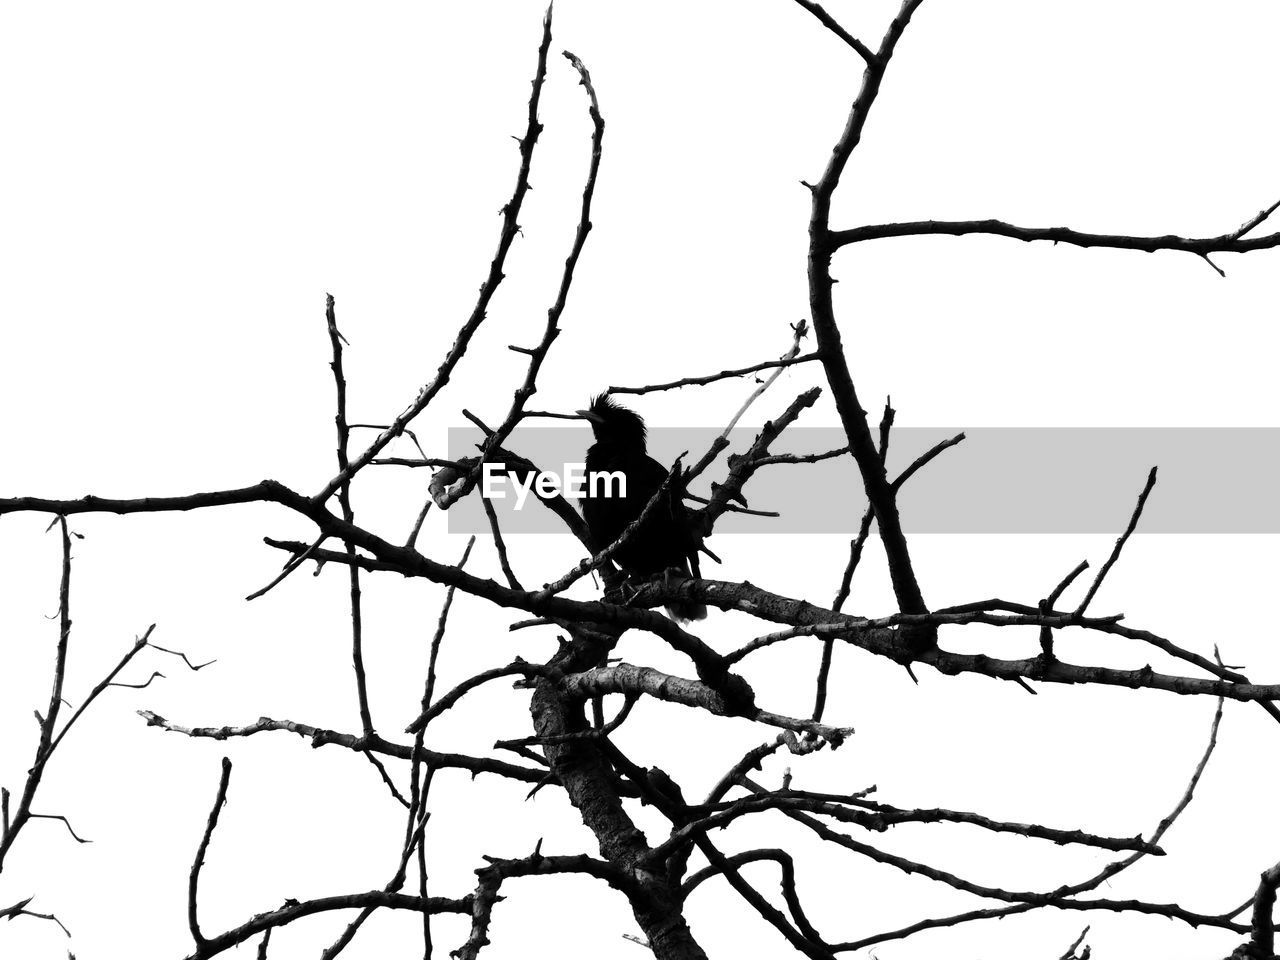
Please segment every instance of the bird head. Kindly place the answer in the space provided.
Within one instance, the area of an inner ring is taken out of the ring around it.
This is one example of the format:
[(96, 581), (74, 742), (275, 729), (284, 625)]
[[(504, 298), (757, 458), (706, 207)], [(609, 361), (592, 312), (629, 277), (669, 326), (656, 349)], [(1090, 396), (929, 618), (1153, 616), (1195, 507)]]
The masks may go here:
[(645, 446), (646, 430), (643, 419), (635, 412), (618, 404), (607, 394), (602, 393), (594, 398), (587, 409), (577, 411), (578, 415), (590, 422), (597, 442), (627, 446), (643, 450)]

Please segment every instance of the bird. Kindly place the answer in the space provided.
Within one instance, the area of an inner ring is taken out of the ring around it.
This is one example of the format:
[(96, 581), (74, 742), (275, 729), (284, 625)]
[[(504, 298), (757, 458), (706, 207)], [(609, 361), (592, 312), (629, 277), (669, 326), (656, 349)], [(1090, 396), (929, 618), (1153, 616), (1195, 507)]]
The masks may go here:
[[(606, 392), (593, 398), (588, 408), (576, 412), (590, 423), (595, 438), (584, 459), (586, 480), (582, 501), (583, 515), (595, 550), (601, 550), (616, 541), (632, 522), (636, 521), (667, 479), (669, 471), (646, 453), (646, 426), (640, 415), (618, 403)], [(699, 577), (698, 542), (683, 497), (683, 484), (677, 476), (669, 485), (644, 521), (611, 557), (625, 573), (636, 578), (650, 579), (659, 575)], [(679, 622), (704, 619), (707, 612), (704, 603), (682, 599), (666, 605), (667, 612)], [(626, 478), (624, 494), (615, 484), (592, 480), (596, 475), (621, 473)]]

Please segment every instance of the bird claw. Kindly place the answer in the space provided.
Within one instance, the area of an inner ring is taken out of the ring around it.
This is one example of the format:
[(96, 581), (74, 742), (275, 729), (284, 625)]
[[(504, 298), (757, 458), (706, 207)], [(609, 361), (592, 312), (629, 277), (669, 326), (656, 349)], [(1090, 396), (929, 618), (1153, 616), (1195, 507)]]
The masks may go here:
[(640, 580), (629, 578), (620, 583), (612, 595), (621, 599), (621, 605), (628, 606), (632, 605), (638, 596), (649, 586), (659, 586), (668, 587), (687, 578), (687, 574), (678, 567), (670, 567), (661, 572)]
[(627, 578), (606, 594), (605, 599), (614, 602), (620, 602), (624, 606), (630, 605), (640, 591), (642, 585), (637, 585)]

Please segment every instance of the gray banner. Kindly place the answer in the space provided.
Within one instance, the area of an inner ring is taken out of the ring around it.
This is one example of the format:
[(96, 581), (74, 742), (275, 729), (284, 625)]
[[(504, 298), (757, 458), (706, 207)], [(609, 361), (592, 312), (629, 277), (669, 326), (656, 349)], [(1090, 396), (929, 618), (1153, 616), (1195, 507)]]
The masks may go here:
[[(1159, 479), (1144, 511), (1139, 533), (1280, 533), (1280, 502), (1276, 502), (1280, 466), (1280, 428), (979, 428), (966, 430), (966, 440), (943, 453), (906, 483), (899, 498), (903, 526), (908, 533), (1118, 533), (1125, 526), (1151, 466), (1159, 466)], [(853, 533), (867, 505), (854, 463), (846, 456), (811, 464), (778, 464), (761, 467), (744, 490), (751, 508), (780, 512), (777, 519), (727, 513), (717, 525), (717, 533)], [(522, 429), (506, 446), (560, 478), (582, 463), (592, 435), (584, 426)], [(531, 492), (520, 506), (510, 478), (493, 482), (494, 504), (505, 534), (561, 532), (564, 528)], [(681, 427), (650, 430), (648, 453), (666, 466), (685, 450), (687, 466), (699, 458), (723, 428)], [(895, 428), (890, 444), (889, 473), (892, 478), (931, 446), (960, 432), (956, 428)], [(840, 428), (789, 428), (772, 453), (819, 453), (845, 444)], [(487, 534), (490, 528), (477, 495), (455, 504), (448, 513), (450, 532)], [(475, 456), (481, 433), (470, 427), (449, 429), (449, 458)], [(692, 484), (691, 492), (705, 496), (727, 470), (723, 457)], [(733, 431), (729, 453), (745, 451), (758, 431), (753, 427)]]

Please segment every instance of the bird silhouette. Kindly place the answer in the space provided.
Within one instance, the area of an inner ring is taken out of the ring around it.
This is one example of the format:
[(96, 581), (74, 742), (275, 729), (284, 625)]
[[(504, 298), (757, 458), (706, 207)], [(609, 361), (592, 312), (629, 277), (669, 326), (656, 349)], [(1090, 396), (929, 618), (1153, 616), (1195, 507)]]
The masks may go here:
[[(646, 453), (646, 428), (642, 417), (617, 403), (605, 393), (594, 398), (588, 409), (577, 412), (591, 423), (595, 441), (586, 453), (586, 483), (583, 500), (583, 514), (596, 551), (615, 542), (632, 522), (636, 521), (667, 478), (669, 471)], [(683, 499), (683, 483), (675, 477), (643, 522), (611, 558), (629, 575), (647, 580), (659, 575), (699, 576), (697, 543)], [(667, 612), (680, 622), (705, 618), (706, 605), (695, 601), (679, 601), (666, 605)], [(626, 478), (624, 494), (604, 478), (596, 480), (596, 475), (621, 473)]]

